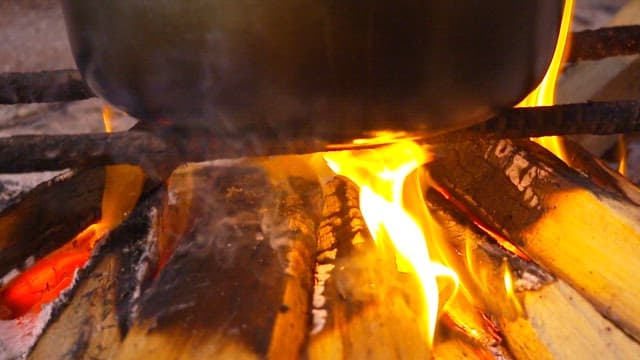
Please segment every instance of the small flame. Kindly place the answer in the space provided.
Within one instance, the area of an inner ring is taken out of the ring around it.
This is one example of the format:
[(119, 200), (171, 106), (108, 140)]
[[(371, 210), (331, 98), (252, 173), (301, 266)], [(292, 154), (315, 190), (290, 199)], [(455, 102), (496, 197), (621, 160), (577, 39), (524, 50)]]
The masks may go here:
[[(144, 173), (139, 167), (128, 165), (106, 166), (105, 185), (101, 207), (101, 219), (88, 227), (65, 245), (41, 259), (33, 266), (12, 280), (0, 292), (0, 307), (8, 311), (8, 317), (17, 318), (31, 311), (39, 311), (41, 306), (49, 303), (59, 297), (60, 293), (70, 286), (75, 276), (76, 271), (84, 266), (91, 256), (95, 247), (106, 234), (121, 223), (135, 206), (141, 193), (144, 180)], [(106, 107), (103, 111), (103, 117), (106, 131), (111, 132), (111, 110)]]
[(618, 172), (622, 175), (626, 177), (628, 173), (627, 164), (628, 153), (627, 148), (627, 143), (624, 136), (622, 134), (620, 137), (619, 135), (618, 148), (619, 157)]
[[(552, 59), (551, 63), (544, 78), (537, 88), (532, 91), (526, 98), (519, 103), (516, 107), (550, 106), (555, 104), (556, 86), (559, 75), (569, 42), (569, 33), (572, 16), (574, 0), (566, 0), (564, 6), (558, 41)], [(568, 159), (562, 138), (558, 136), (549, 136), (532, 139), (552, 152), (561, 159), (568, 163)]]
[(522, 306), (517, 298), (515, 294), (514, 283), (513, 276), (508, 261), (505, 259), (503, 263), (504, 271), (504, 284), (507, 297), (514, 306), (519, 315), (524, 313)]
[[(398, 269), (403, 272), (411, 272), (416, 275), (421, 285), (425, 311), (420, 314), (421, 325), (427, 324), (425, 335), (432, 346), (439, 309), (439, 292), (436, 276), (446, 276), (454, 280), (457, 288), (457, 276), (451, 269), (432, 261), (422, 227), (416, 220), (415, 211), (408, 209), (404, 201), (407, 178), (418, 177), (417, 168), (431, 160), (431, 156), (426, 150), (413, 142), (405, 140), (376, 149), (327, 153), (323, 156), (329, 167), (336, 173), (349, 178), (360, 187), (360, 209), (367, 225), (377, 245), (389, 240), (395, 249)], [(408, 196), (420, 196), (414, 192)]]

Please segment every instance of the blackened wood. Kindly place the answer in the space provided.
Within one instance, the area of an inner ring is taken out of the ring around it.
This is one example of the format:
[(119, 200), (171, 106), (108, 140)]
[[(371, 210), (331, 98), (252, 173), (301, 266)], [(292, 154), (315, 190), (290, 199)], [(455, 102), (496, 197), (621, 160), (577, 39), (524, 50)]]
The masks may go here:
[(640, 207), (615, 192), (609, 192), (594, 184), (586, 176), (571, 169), (539, 145), (527, 140), (501, 140), (479, 139), (477, 141), (445, 145), (435, 149), (440, 155), (428, 168), (433, 179), (454, 199), (468, 208), (478, 220), (499, 230), (532, 259), (577, 289), (606, 317), (637, 339), (640, 338), (640, 307), (637, 303), (640, 290), (636, 280), (636, 272), (640, 265)]
[(461, 141), (486, 136), (494, 138), (524, 138), (557, 135), (588, 134), (604, 135), (640, 131), (640, 101), (634, 101), (595, 102), (526, 108), (514, 108), (483, 123), (459, 131), (428, 138), (428, 142), (436, 143)]
[(82, 79), (80, 73), (76, 70), (55, 70), (51, 71), (47, 71), (27, 73), (4, 73), (0, 74), (0, 104), (36, 103), (45, 102), (63, 102), (86, 99), (95, 96)]
[(174, 148), (162, 140), (149, 133), (134, 131), (105, 134), (51, 135), (24, 135), (0, 138), (0, 173), (13, 173), (41, 171), (120, 164), (129, 164), (141, 166), (149, 177), (156, 179), (164, 179), (177, 164), (177, 155)]
[(3, 211), (0, 215), (0, 274), (4, 274), (11, 269), (19, 266), (30, 256), (38, 256), (54, 249), (71, 239), (88, 225), (100, 216), (101, 202), (104, 186), (105, 175), (103, 168), (96, 168), (76, 173), (63, 175), (53, 180), (40, 185), (23, 197), (21, 201), (16, 203)]
[(636, 25), (624, 26), (609, 27), (592, 30), (587, 30), (571, 33), (571, 46), (566, 61), (571, 62), (586, 60), (595, 60), (615, 56), (640, 54), (640, 26)]
[[(120, 357), (131, 358), (150, 355), (155, 358), (298, 358), (308, 333), (310, 300), (315, 243), (313, 210), (306, 208), (311, 202), (302, 199), (319, 190), (315, 180), (303, 180), (305, 191), (288, 176), (278, 179), (268, 176), (263, 167), (244, 163), (232, 163), (187, 165), (176, 172), (187, 172), (183, 184), (187, 189), (179, 190), (170, 178), (166, 206), (187, 206), (181, 211), (162, 211), (170, 216), (178, 214), (187, 216), (162, 219), (158, 231), (159, 240), (169, 231), (179, 231), (176, 249), (140, 302), (140, 311), (124, 342)], [(278, 159), (283, 167), (291, 165), (292, 160)], [(192, 190), (190, 198), (184, 199), (182, 192)]]

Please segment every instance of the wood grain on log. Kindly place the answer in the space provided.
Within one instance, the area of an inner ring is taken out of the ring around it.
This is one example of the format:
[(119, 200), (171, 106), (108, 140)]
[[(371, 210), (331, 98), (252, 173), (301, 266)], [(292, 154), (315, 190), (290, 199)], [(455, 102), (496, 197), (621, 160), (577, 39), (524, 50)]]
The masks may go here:
[[(176, 250), (142, 298), (139, 311), (119, 353), (124, 359), (150, 355), (155, 358), (261, 358), (267, 356), (275, 358), (296, 358), (300, 354), (308, 333), (310, 300), (315, 247), (313, 197), (320, 192), (316, 182), (303, 174), (290, 174), (284, 182), (273, 182), (262, 167), (245, 163), (215, 163), (186, 166), (180, 169), (182, 180), (172, 181), (165, 207), (187, 206), (187, 209), (173, 209), (162, 213), (187, 215), (189, 219), (175, 218), (164, 219), (157, 231), (161, 238), (166, 231), (181, 231), (176, 240)], [(187, 190), (194, 192), (186, 202), (171, 200)], [(278, 158), (283, 167), (289, 163), (286, 159)], [(172, 186), (189, 186), (186, 190)]]
[(544, 149), (529, 141), (493, 140), (482, 140), (475, 142), (446, 145), (437, 150), (441, 157), (428, 166), (431, 176), (455, 198), (472, 210), (481, 221), (499, 229), (532, 259), (577, 289), (605, 316), (637, 339), (640, 338), (640, 307), (637, 301), (640, 289), (635, 280), (637, 270), (640, 266), (640, 208), (618, 194), (608, 192), (589, 182), (587, 178), (571, 169)]

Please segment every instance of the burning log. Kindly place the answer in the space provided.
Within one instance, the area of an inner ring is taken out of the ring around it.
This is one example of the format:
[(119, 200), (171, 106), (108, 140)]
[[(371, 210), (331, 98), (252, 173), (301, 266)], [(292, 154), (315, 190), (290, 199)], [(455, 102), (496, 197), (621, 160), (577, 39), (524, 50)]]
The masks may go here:
[[(268, 176), (264, 167), (240, 162), (226, 162), (188, 165), (175, 172), (179, 179), (170, 181), (164, 213), (189, 217), (171, 216), (160, 221), (157, 238), (174, 241), (176, 250), (159, 271), (153, 283), (142, 296), (137, 313), (118, 355), (127, 359), (150, 355), (156, 358), (260, 358), (297, 358), (301, 352), (308, 330), (315, 247), (315, 205), (318, 201), (319, 188), (313, 174), (301, 172), (296, 159), (278, 158), (278, 178)], [(177, 197), (186, 191), (191, 192), (189, 197)], [(174, 239), (166, 235), (178, 231)]]
[(309, 341), (308, 354), (309, 359), (348, 359), (362, 356), (378, 359), (401, 358), (428, 358), (429, 347), (420, 322), (416, 307), (420, 300), (416, 298), (417, 285), (409, 276), (398, 271), (392, 248), (378, 249), (367, 229), (359, 209), (359, 190), (354, 184), (342, 177), (335, 177), (323, 187), (325, 195), (323, 218), (318, 231), (318, 262), (316, 266), (316, 283), (313, 296), (313, 327)]
[(29, 354), (29, 359), (44, 359), (69, 357), (78, 358), (109, 359), (116, 355), (128, 325), (128, 318), (134, 297), (146, 274), (143, 268), (151, 255), (149, 251), (153, 237), (149, 236), (150, 224), (154, 222), (160, 196), (153, 196), (141, 203), (129, 218), (120, 227), (113, 231), (88, 266), (78, 272), (75, 288), (68, 291), (55, 304), (52, 319), (34, 347)]
[(95, 168), (88, 170), (64, 175), (38, 186), (13, 205), (4, 210), (0, 216), (0, 274), (4, 274), (23, 263), (30, 256), (40, 256), (56, 248), (73, 237), (88, 225), (99, 217), (105, 178), (104, 168)]
[[(470, 271), (476, 272), (473, 278), (478, 283), (471, 287), (477, 296), (484, 300), (487, 314), (498, 323), (507, 346), (517, 359), (570, 359), (633, 358), (640, 350), (640, 345), (597, 312), (587, 300), (565, 283), (551, 278), (534, 264), (522, 261), (496, 246), (491, 239), (439, 194), (432, 189), (427, 192), (426, 199), (438, 220), (446, 228), (450, 244), (458, 249), (461, 258), (467, 259), (468, 269), (459, 269), (459, 273)], [(514, 269), (513, 275), (517, 280), (511, 279), (512, 272), (504, 269), (505, 259), (509, 259), (508, 266)]]
[(481, 222), (499, 231), (525, 254), (575, 288), (602, 314), (637, 339), (640, 338), (640, 308), (637, 299), (640, 294), (640, 287), (636, 286), (636, 272), (640, 265), (640, 208), (617, 194), (608, 192), (590, 183), (586, 177), (569, 168), (541, 147), (529, 141), (491, 140), (478, 141), (439, 146), (436, 150), (442, 157), (428, 166), (431, 175), (442, 191)]
[(36, 103), (37, 102), (62, 102), (86, 99), (95, 96), (85, 83), (77, 70), (55, 70), (53, 71), (47, 71), (28, 73), (6, 73), (0, 74), (0, 104)]
[(568, 54), (566, 61), (571, 62), (586, 60), (595, 60), (607, 57), (626, 55), (634, 55), (640, 53), (640, 26), (633, 25), (631, 26), (620, 26), (603, 28), (595, 30), (586, 30), (578, 32), (574, 32), (571, 36), (571, 48)]

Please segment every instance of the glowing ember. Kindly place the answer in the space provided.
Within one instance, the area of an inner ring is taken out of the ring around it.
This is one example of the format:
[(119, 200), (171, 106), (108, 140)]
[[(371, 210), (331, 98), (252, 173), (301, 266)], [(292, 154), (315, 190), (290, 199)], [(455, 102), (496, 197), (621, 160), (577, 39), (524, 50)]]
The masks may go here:
[[(555, 104), (555, 95), (556, 85), (562, 64), (566, 54), (565, 50), (568, 44), (570, 24), (571, 22), (574, 0), (567, 0), (564, 7), (562, 20), (558, 40), (551, 63), (544, 78), (537, 88), (531, 92), (528, 96), (517, 105), (517, 107), (549, 106)], [(568, 159), (565, 152), (562, 138), (557, 136), (549, 136), (532, 139), (546, 148), (567, 163)]]
[(405, 199), (418, 196), (421, 200), (420, 192), (416, 193), (414, 188), (405, 185), (413, 178), (413, 184), (419, 184), (417, 168), (430, 160), (430, 155), (425, 149), (410, 141), (403, 141), (374, 150), (346, 151), (325, 154), (324, 157), (329, 166), (335, 173), (349, 178), (360, 187), (360, 208), (369, 229), (378, 245), (390, 241), (396, 251), (396, 260), (399, 270), (414, 273), (421, 283), (425, 310), (420, 314), (421, 325), (427, 325), (423, 332), (432, 345), (439, 309), (439, 291), (436, 277), (443, 275), (456, 279), (456, 274), (448, 268), (432, 261), (425, 236), (424, 221), (415, 221), (419, 212), (408, 208)]
[[(136, 204), (142, 189), (144, 181), (144, 173), (139, 167), (127, 165), (120, 165), (106, 167), (105, 180), (105, 186), (103, 195), (100, 221), (91, 225), (79, 234), (67, 244), (40, 260), (33, 266), (15, 278), (0, 291), (0, 306), (6, 314), (2, 314), (8, 318), (17, 318), (31, 311), (38, 312), (42, 306), (49, 303), (59, 297), (60, 293), (72, 284), (76, 271), (85, 265), (92, 253), (95, 247), (104, 236), (123, 221)], [(110, 121), (111, 111), (107, 109), (103, 111), (106, 128), (110, 132)]]

